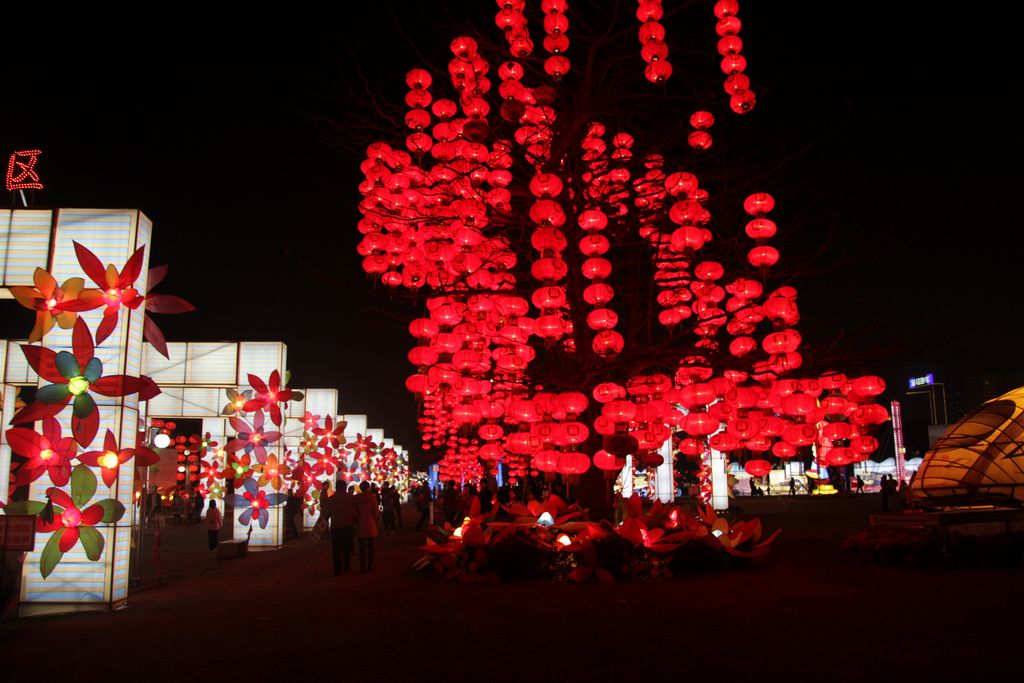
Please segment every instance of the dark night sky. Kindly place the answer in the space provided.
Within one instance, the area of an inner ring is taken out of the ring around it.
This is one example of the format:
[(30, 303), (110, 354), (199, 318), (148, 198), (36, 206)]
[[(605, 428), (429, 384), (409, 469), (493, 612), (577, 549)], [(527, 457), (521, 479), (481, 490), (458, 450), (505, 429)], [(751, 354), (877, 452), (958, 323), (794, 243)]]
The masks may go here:
[[(52, 22), (50, 15), (17, 18), (26, 30), (8, 31), (5, 103), (0, 112), (0, 154), (36, 145), (46, 151), (39, 168), (47, 185), (36, 204), (52, 206), (141, 207), (156, 223), (152, 262), (172, 265), (164, 291), (183, 294), (200, 312), (159, 320), (170, 340), (267, 339), (286, 341), (295, 386), (337, 386), (343, 412), (362, 413), (408, 448), (415, 447), (415, 406), (401, 383), (409, 372), (406, 309), (364, 279), (355, 254), (360, 148), (366, 141), (362, 131), (342, 128), (329, 133), (321, 118), (349, 121), (367, 106), (349, 94), (369, 82), (386, 112), (402, 116), (403, 73), (427, 56), (435, 68), (447, 64), (446, 45), (456, 30), (429, 28), (428, 10), (496, 37), (493, 2), (400, 2), (360, 3), (358, 15), (287, 8), (295, 13), (166, 15), (155, 25), (129, 25), (123, 17), (91, 15)], [(1014, 355), (1022, 328), (1015, 305), (1022, 293), (1016, 267), (1024, 245), (1019, 204), (1021, 134), (1015, 120), (1016, 57), (998, 29), (1014, 20), (985, 10), (971, 16), (923, 15), (897, 3), (746, 2), (740, 4), (746, 57), (759, 104), (752, 117), (761, 117), (779, 159), (764, 188), (777, 194), (779, 227), (807, 245), (823, 245), (801, 294), (806, 339), (852, 362), (852, 369), (884, 374), (896, 396), (907, 377), (934, 371), (953, 389), (969, 393), (970, 376), (993, 375), (1002, 390), (1024, 383), (1024, 371)], [(24, 336), (32, 323), (3, 303), (1, 335)], [(667, 20), (670, 41), (700, 34)], [(685, 53), (677, 49), (675, 84), (685, 83)], [(714, 24), (709, 3), (701, 14), (707, 36)]]

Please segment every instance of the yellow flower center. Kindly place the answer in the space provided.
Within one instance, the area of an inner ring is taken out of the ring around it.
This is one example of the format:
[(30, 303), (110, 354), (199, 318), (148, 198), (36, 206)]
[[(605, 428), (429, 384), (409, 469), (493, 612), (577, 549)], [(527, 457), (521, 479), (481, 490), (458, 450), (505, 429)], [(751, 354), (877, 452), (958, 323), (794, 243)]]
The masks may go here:
[(72, 395), (77, 396), (81, 395), (89, 389), (90, 382), (83, 376), (77, 376), (70, 379), (68, 383), (69, 390)]
[(51, 459), (54, 455), (54, 451), (48, 448), (40, 451), (39, 455), (42, 460), (47, 461)]
[(119, 463), (119, 459), (117, 454), (111, 451), (107, 451), (97, 460), (100, 466), (107, 469), (112, 469), (117, 467)]

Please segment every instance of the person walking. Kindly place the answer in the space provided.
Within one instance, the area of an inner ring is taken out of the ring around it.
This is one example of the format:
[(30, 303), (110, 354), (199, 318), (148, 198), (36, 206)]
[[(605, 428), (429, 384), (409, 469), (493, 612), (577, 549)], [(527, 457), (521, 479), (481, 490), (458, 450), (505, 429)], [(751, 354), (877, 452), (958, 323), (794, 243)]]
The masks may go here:
[(795, 478), (791, 477), (789, 481), (789, 495), (792, 496), (796, 495), (796, 487)]
[(431, 492), (429, 487), (425, 484), (420, 486), (415, 494), (415, 502), (417, 511), (421, 514), (415, 528), (417, 532), (421, 530), (422, 526), (429, 521), (431, 500)]
[(395, 509), (394, 505), (395, 501), (391, 495), (392, 491), (390, 483), (385, 482), (381, 489), (381, 499), (383, 511), (382, 516), (383, 530), (394, 533), (395, 529)]
[(855, 479), (856, 491), (857, 494), (864, 494), (863, 486), (864, 488), (864, 482), (861, 476), (858, 474)]
[(359, 557), (360, 573), (373, 570), (374, 558), (374, 540), (378, 533), (377, 522), (380, 512), (376, 497), (371, 491), (369, 482), (364, 481), (359, 484), (360, 493), (355, 496), (355, 523)]
[(395, 512), (395, 517), (398, 530), (402, 530), (403, 526), (402, 521), (402, 504), (401, 495), (399, 491), (398, 486), (393, 484), (391, 488), (391, 494), (393, 501), (393, 505)]
[[(342, 571), (348, 572), (350, 568), (356, 517), (355, 497), (343, 485), (338, 487), (335, 493), (329, 496), (321, 503), (322, 515), (327, 515), (330, 522), (331, 544), (333, 571), (335, 576), (340, 575)], [(325, 482), (323, 491), (329, 491), (329, 485)]]
[(205, 519), (208, 535), (209, 550), (214, 550), (217, 548), (219, 535), (223, 520), (222, 515), (216, 504), (216, 500), (210, 499)]

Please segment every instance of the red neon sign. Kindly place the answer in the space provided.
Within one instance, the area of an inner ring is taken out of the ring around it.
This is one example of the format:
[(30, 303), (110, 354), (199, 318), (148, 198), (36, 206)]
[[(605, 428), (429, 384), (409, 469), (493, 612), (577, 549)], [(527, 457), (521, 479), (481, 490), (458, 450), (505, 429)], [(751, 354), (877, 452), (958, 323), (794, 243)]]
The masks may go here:
[(43, 185), (35, 168), (39, 155), (43, 152), (40, 150), (24, 150), (14, 152), (9, 158), (6, 174), (6, 190), (11, 191), (25, 189), (42, 189)]

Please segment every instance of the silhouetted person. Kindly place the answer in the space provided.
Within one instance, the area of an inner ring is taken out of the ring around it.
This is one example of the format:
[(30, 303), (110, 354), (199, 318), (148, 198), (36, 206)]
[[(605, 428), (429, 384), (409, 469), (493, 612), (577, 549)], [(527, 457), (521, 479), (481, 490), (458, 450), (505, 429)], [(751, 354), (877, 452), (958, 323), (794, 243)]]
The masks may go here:
[(210, 499), (209, 504), (205, 519), (208, 535), (208, 544), (211, 551), (217, 549), (219, 533), (222, 525), (222, 515), (216, 504), (216, 500)]
[(882, 477), (880, 489), (882, 501), (882, 507), (884, 512), (889, 512), (889, 500), (891, 493), (890, 480), (889, 475), (883, 475)]
[(863, 486), (864, 488), (864, 482), (861, 476), (858, 474), (855, 479), (856, 487), (856, 494), (864, 494)]
[[(328, 516), (330, 523), (332, 560), (334, 575), (339, 575), (343, 570), (347, 572), (350, 567), (356, 514), (355, 497), (340, 486), (337, 491), (321, 502), (322, 514)], [(329, 491), (328, 486), (325, 482), (324, 491)]]
[(372, 571), (374, 562), (374, 540), (378, 533), (376, 522), (380, 515), (380, 511), (376, 497), (370, 489), (370, 482), (364, 481), (359, 484), (360, 493), (355, 496), (355, 515), (356, 535), (358, 540), (360, 572)]
[(796, 495), (796, 489), (795, 478), (790, 477), (792, 478), (789, 481), (789, 493), (791, 496)]
[(431, 495), (430, 488), (425, 485), (419, 487), (415, 495), (415, 502), (417, 510), (421, 515), (416, 525), (415, 530), (420, 531), (424, 523), (429, 522), (430, 513)]

